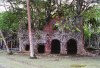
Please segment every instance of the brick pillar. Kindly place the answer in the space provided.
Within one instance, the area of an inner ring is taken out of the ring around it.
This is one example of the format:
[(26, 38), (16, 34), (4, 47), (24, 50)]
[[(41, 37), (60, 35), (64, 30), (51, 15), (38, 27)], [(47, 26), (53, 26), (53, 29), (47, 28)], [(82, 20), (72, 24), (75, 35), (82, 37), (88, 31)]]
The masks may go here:
[(51, 50), (51, 44), (50, 39), (48, 39), (45, 45), (45, 53), (50, 54)]
[(77, 54), (81, 55), (85, 55), (86, 53), (85, 48), (84, 50), (84, 45), (83, 40), (78, 40), (77, 47)]
[(65, 42), (62, 42), (61, 45), (61, 49), (60, 54), (67, 54), (66, 47), (66, 46)]
[(19, 51), (21, 52), (25, 51), (25, 45), (23, 44), (19, 44)]

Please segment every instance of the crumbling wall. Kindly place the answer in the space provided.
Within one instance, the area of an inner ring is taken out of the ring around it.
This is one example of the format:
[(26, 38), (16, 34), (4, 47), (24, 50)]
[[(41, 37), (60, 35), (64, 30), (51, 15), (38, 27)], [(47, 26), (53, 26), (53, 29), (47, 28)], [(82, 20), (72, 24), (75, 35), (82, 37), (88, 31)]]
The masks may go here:
[[(75, 39), (77, 43), (77, 54), (84, 54), (85, 53), (83, 40), (82, 33), (78, 32), (65, 32), (55, 31), (54, 33), (50, 33), (41, 31), (39, 33), (39, 38), (36, 34), (38, 33), (34, 32), (33, 34), (33, 38), (34, 42), (32, 43), (34, 43), (36, 54), (37, 52), (37, 44), (41, 43), (45, 44), (45, 53), (46, 53), (50, 54), (51, 52), (51, 44), (52, 40), (56, 39), (60, 41), (61, 48), (60, 53), (61, 54), (67, 54), (67, 44), (68, 40), (73, 39)], [(29, 44), (28, 36), (28, 34), (26, 33), (24, 31), (24, 33), (20, 39), (20, 43), (22, 44), (19, 46), (23, 48), (21, 48), (22, 50), (20, 51), (25, 51), (25, 45)], [(25, 34), (26, 34), (27, 34), (26, 36)]]

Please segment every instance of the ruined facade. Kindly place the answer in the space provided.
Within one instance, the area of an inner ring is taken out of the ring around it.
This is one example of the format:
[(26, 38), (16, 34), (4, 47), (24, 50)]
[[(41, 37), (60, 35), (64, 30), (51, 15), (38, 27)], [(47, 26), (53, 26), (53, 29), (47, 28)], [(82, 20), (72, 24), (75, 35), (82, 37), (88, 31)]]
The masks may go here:
[[(84, 47), (83, 33), (82, 31), (76, 32), (69, 31), (65, 30), (67, 31), (63, 31), (53, 30), (52, 28), (52, 24), (53, 26), (56, 21), (55, 19), (55, 21), (51, 20), (49, 24), (45, 25), (44, 29), (41, 31), (34, 31), (34, 30), (32, 31), (33, 35), (33, 40), (34, 48), (36, 53), (40, 53), (55, 54), (78, 54), (82, 55), (86, 53)], [(29, 51), (30, 48), (29, 47), (28, 32), (28, 31), (23, 30), (23, 32), (19, 32), (20, 36), (19, 37), (19, 42), (20, 42), (19, 46), (19, 50), (22, 51)], [(76, 23), (78, 24), (80, 28), (82, 28), (81, 25), (81, 23)]]

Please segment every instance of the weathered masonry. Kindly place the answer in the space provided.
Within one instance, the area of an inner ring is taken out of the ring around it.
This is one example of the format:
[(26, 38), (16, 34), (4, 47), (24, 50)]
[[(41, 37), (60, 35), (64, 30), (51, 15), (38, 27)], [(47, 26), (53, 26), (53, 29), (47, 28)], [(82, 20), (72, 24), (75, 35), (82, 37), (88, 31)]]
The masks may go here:
[[(84, 48), (84, 43), (82, 30), (78, 32), (66, 31), (62, 31), (54, 30), (52, 29), (52, 25), (54, 25), (56, 21), (56, 19), (52, 19), (54, 20), (51, 20), (49, 24), (45, 25), (45, 27), (43, 31), (34, 31), (34, 30), (32, 31), (33, 35), (33, 40), (34, 48), (36, 53), (41, 53), (56, 54), (77, 54), (84, 55), (86, 52)], [(20, 32), (19, 40), (20, 44), (19, 47), (20, 51), (29, 51), (30, 49), (28, 37), (28, 31), (24, 31), (24, 29), (22, 33)], [(78, 27), (81, 28), (81, 23), (76, 23), (80, 26)]]

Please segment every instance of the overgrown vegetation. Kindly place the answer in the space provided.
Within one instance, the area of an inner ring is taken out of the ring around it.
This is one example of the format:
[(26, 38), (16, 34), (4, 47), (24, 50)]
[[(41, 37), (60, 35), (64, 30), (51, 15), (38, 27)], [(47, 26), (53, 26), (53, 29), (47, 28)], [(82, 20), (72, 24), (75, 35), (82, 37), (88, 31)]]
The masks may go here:
[[(84, 34), (86, 42), (92, 42), (90, 41), (93, 34), (99, 35), (100, 37), (99, 33), (100, 35), (100, 8), (97, 6), (93, 6), (91, 7), (89, 6), (90, 2), (86, 2), (83, 0), (76, 0), (71, 2), (73, 3), (69, 4), (62, 3), (62, 0), (59, 4), (56, 0), (45, 0), (47, 1), (41, 0), (30, 0), (30, 5), (32, 21), (31, 23), (32, 29), (37, 30), (43, 30), (44, 26), (50, 22), (50, 20), (55, 19), (53, 18), (58, 18), (62, 19), (60, 21), (58, 20), (54, 26), (53, 24), (54, 29), (58, 29), (60, 31), (64, 31), (69, 30), (73, 32), (81, 32), (79, 31), (84, 30)], [(26, 1), (22, 0), (18, 1), (20, 0), (7, 0), (7, 2), (11, 5), (9, 9), (10, 10), (2, 13), (0, 13), (0, 30), (1, 30), (8, 33), (9, 35), (10, 33), (13, 37), (14, 33), (16, 36), (20, 27), (21, 29), (21, 27), (26, 29), (26, 31), (28, 26), (27, 21)], [(78, 24), (77, 23), (81, 24), (85, 24), (81, 26), (76, 25)], [(80, 29), (79, 27), (84, 27), (84, 29)], [(21, 30), (23, 30), (22, 28)], [(89, 43), (88, 45), (90, 45)]]
[(16, 14), (12, 12), (3, 12), (5, 13), (1, 13), (0, 16), (0, 29), (7, 31), (15, 32), (18, 28), (18, 23), (19, 25), (18, 20), (18, 18)]
[[(87, 45), (92, 46), (90, 45), (97, 47), (95, 46), (99, 46), (99, 41), (100, 40), (96, 39), (95, 38), (99, 37), (100, 35), (100, 8), (98, 8), (99, 5), (95, 6), (92, 7), (84, 13), (83, 18), (84, 16), (84, 32), (85, 40), (88, 40), (86, 41)], [(96, 41), (98, 44), (96, 45), (92, 43), (94, 38), (95, 40), (93, 41)], [(96, 37), (94, 37), (94, 36), (95, 36)]]

